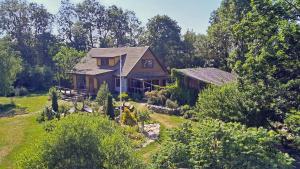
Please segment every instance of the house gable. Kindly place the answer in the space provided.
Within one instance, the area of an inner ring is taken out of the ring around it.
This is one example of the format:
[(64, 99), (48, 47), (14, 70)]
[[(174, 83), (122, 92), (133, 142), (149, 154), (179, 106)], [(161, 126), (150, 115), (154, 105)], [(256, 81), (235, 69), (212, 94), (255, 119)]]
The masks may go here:
[[(128, 76), (131, 76), (137, 74), (145, 74), (161, 76), (168, 76), (168, 74), (166, 68), (161, 64), (157, 58), (152, 52), (149, 48), (148, 48), (143, 55), (137, 62), (131, 70)], [(144, 66), (145, 62), (147, 62), (148, 61), (152, 61), (152, 67), (151, 64), (147, 67)]]

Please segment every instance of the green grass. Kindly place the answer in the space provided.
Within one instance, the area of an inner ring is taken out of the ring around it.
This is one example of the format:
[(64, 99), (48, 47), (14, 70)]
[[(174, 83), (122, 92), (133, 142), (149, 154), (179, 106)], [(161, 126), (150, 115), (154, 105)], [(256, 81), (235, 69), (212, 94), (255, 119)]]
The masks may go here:
[[(43, 134), (43, 126), (36, 122), (37, 111), (41, 110), (47, 103), (48, 96), (44, 95), (30, 95), (28, 96), (20, 97), (16, 97), (13, 99), (17, 106), (20, 107), (26, 108), (26, 112), (29, 113), (24, 115), (19, 115), (11, 117), (4, 117), (0, 118), (0, 168), (3, 169), (11, 168), (15, 168), (15, 163), (18, 156), (24, 149), (30, 145), (35, 143), (37, 139), (41, 138)], [(0, 104), (8, 104), (12, 101), (10, 98), (0, 97)]]

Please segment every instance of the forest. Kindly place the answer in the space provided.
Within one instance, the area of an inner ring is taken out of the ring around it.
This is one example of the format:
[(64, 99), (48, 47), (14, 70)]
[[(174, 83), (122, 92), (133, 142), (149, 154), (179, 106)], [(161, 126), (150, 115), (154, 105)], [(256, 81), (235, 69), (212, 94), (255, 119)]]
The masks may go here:
[[(105, 85), (101, 87), (95, 100), (95, 104), (103, 106), (103, 111), (107, 116), (100, 118), (78, 114), (62, 118), (44, 106), (37, 120), (44, 125), (45, 139), (38, 142), (36, 147), (25, 151), (16, 161), (19, 168), (214, 168), (279, 168), (300, 168), (300, 0), (222, 0), (220, 6), (212, 12), (206, 34), (198, 34), (193, 31), (181, 32), (181, 28), (177, 21), (166, 15), (156, 15), (143, 25), (135, 12), (115, 6), (104, 6), (99, 0), (87, 0), (74, 4), (69, 0), (61, 0), (58, 14), (51, 14), (43, 5), (22, 0), (2, 0), (0, 4), (0, 94), (3, 98), (23, 96), (32, 93), (41, 93), (49, 91), (49, 97), (52, 103), (49, 109), (66, 114), (65, 107), (56, 102), (58, 96), (52, 86), (59, 85), (70, 86), (71, 82), (68, 74), (79, 61), (92, 48), (148, 46), (166, 67), (172, 76), (176, 76), (173, 68), (213, 67), (236, 74), (237, 82), (221, 86), (209, 86), (198, 93), (193, 93), (176, 82), (158, 91), (148, 94), (148, 101), (162, 102), (168, 107), (175, 108), (179, 107), (185, 122), (177, 128), (163, 129), (167, 131), (160, 137), (159, 150), (153, 154), (150, 160), (141, 160), (133, 145), (129, 144), (131, 130), (114, 123), (115, 114), (112, 109), (117, 103)], [(147, 123), (157, 114), (148, 115), (148, 110), (138, 108), (136, 116), (130, 114), (129, 109), (123, 120), (127, 124), (126, 118), (129, 118), (128, 126)], [(191, 103), (192, 94), (197, 96), (195, 103)]]

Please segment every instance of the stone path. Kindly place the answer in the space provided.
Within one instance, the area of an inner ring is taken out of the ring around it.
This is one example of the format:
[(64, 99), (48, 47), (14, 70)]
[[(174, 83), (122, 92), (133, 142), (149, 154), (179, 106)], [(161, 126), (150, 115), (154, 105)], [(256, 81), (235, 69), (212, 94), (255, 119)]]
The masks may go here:
[(144, 133), (148, 139), (142, 146), (142, 147), (146, 147), (146, 146), (155, 141), (159, 138), (160, 128), (160, 124), (158, 123), (154, 123), (156, 124), (146, 124), (144, 127)]

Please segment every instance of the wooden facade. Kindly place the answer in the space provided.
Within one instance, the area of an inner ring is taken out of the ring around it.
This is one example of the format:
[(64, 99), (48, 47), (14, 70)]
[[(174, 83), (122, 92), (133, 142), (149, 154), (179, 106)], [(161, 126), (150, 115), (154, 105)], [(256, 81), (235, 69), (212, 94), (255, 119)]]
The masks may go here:
[[(163, 86), (165, 85), (168, 78), (168, 74), (166, 70), (163, 66), (150, 50), (151, 49), (147, 49), (137, 60), (128, 60), (121, 66), (125, 69), (131, 66), (125, 64), (135, 64), (129, 70), (127, 75), (122, 75), (122, 91), (127, 92), (143, 92), (155, 89), (154, 88), (154, 85)], [(102, 57), (98, 57), (94, 59), (95, 64), (101, 69), (106, 69), (108, 70), (113, 69), (115, 70), (102, 73), (92, 74), (76, 73), (72, 73), (73, 85), (73, 89), (86, 89), (90, 94), (95, 95), (103, 82), (105, 81), (112, 92), (116, 92), (120, 90), (119, 85), (119, 81), (120, 77), (118, 69), (120, 62), (120, 58), (122, 57), (122, 62), (126, 59), (130, 59), (130, 55), (125, 56), (117, 56)]]

